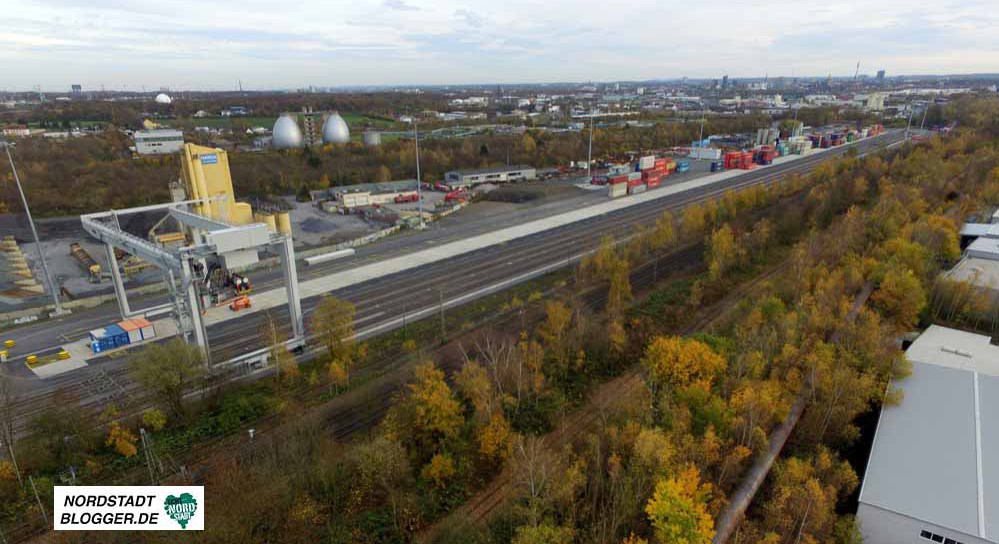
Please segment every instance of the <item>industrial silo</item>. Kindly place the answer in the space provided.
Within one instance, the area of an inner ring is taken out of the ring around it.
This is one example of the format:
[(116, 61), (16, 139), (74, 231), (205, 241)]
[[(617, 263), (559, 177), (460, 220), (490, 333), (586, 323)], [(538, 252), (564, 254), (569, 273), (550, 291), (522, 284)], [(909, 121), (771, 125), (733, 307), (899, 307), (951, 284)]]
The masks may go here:
[(277, 120), (274, 125), (272, 133), (272, 146), (276, 149), (286, 149), (303, 147), (303, 135), (295, 119), (291, 116), (287, 114), (283, 114)]
[(342, 117), (337, 113), (332, 113), (326, 120), (322, 130), (323, 143), (343, 144), (350, 142), (350, 135), (348, 126)]

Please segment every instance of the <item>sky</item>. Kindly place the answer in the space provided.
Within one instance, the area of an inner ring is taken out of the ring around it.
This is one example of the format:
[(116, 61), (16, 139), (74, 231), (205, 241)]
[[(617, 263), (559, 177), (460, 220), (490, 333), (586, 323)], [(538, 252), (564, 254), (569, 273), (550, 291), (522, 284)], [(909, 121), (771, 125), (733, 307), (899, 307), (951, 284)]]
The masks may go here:
[(859, 59), (862, 74), (885, 69), (889, 75), (999, 72), (999, 13), (993, 0), (740, 0), (679, 1), (675, 0), (469, 0), (461, 2), (438, 0), (300, 0), (289, 2), (258, 0), (197, 2), (186, 0), (0, 0), (0, 90), (67, 91), (71, 84), (82, 84), (84, 89), (145, 90), (231, 90), (241, 81), (245, 89), (260, 90), (321, 86), (572, 82), (693, 78), (780, 76), (852, 76)]

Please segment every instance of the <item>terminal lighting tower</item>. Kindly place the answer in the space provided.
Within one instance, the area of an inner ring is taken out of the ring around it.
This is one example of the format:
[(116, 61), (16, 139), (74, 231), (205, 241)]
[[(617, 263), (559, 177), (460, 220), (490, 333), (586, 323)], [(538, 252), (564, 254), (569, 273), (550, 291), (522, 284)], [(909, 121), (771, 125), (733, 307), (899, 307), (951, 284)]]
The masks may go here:
[(10, 150), (16, 144), (7, 142), (0, 141), (0, 147), (4, 148), (6, 152), (17, 188), (19, 192), (20, 196), (38, 252), (45, 280), (53, 300), (54, 310), (51, 316), (59, 316), (70, 312), (62, 308), (57, 291), (49, 271), (42, 246), (22, 187), (12, 157)]
[(422, 184), (420, 168), (419, 151), (419, 138), (417, 121), (415, 115), (412, 118), (415, 145), (416, 167), (417, 189), (418, 197), (419, 229), (425, 228), (423, 212), (422, 191)]
[(594, 118), (595, 114), (595, 110), (591, 107), (589, 135), (588, 151), (587, 172), (588, 183), (593, 181), (593, 178), (591, 174), (592, 156), (593, 127)]

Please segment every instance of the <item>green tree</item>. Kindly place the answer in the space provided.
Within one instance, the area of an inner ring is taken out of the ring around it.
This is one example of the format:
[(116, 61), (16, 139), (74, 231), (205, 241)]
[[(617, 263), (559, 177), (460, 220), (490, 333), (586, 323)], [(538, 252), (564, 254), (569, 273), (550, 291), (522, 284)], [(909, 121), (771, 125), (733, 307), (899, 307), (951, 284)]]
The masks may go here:
[(131, 357), (127, 363), (136, 382), (174, 416), (182, 419), (185, 413), (183, 403), (184, 395), (201, 381), (205, 374), (205, 367), (201, 349), (176, 337), (166, 342), (151, 344)]

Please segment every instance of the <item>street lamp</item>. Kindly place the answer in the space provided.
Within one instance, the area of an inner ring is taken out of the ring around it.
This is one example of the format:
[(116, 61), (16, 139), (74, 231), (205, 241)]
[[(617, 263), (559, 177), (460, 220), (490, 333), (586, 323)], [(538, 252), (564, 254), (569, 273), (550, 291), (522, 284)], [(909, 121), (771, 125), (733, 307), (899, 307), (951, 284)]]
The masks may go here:
[(22, 188), (12, 157), (10, 149), (16, 145), (15, 143), (0, 141), (0, 146), (5, 149), (20, 196), (33, 236), (38, 252), (46, 282), (52, 296), (54, 305), (53, 317), (70, 313), (69, 311), (62, 308), (54, 283), (50, 274), (37, 231), (31, 215), (27, 200)]
[(419, 152), (419, 137), (416, 117), (415, 115), (410, 118), (413, 125), (413, 129), (415, 145), (416, 165), (417, 190), (418, 196), (419, 229), (425, 229), (423, 212), (422, 189), (422, 183), (420, 167)]

